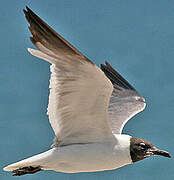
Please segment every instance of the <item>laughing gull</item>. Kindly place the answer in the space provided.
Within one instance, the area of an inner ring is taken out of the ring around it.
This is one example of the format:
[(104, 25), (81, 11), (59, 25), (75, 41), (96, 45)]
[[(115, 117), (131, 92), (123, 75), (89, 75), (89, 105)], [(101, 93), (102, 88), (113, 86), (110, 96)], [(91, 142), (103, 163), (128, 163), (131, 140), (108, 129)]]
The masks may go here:
[(32, 42), (39, 50), (31, 49), (27, 49), (31, 54), (48, 62), (51, 64), (50, 69), (51, 72), (49, 101), (47, 114), (51, 125), (55, 134), (54, 144), (50, 150), (9, 165), (4, 168), (5, 171), (12, 171), (14, 176), (18, 176), (26, 174), (32, 174), (41, 170), (51, 170), (68, 173), (87, 172), (110, 170), (119, 168), (128, 164), (133, 163), (151, 156), (162, 155), (160, 156), (170, 157), (168, 152), (158, 149), (146, 140), (122, 134), (122, 130), (127, 121), (145, 108), (145, 100), (118, 72), (114, 70), (108, 62), (101, 65), (101, 69), (76, 49), (42, 20), (30, 9), (27, 7), (24, 11), (26, 18), (30, 24), (29, 29), (33, 35), (30, 38)]

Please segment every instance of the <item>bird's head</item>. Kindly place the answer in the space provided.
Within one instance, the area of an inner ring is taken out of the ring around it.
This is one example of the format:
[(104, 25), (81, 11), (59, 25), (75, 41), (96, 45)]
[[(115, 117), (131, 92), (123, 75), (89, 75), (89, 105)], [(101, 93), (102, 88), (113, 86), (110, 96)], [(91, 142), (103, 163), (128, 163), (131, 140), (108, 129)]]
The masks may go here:
[(167, 152), (166, 151), (157, 149), (153, 144), (148, 141), (144, 140), (145, 139), (136, 138), (132, 137), (130, 140), (130, 153), (132, 161), (132, 162), (136, 162), (140, 160), (142, 160), (148, 157), (154, 156), (158, 156), (158, 155), (166, 157), (171, 158), (170, 154)]

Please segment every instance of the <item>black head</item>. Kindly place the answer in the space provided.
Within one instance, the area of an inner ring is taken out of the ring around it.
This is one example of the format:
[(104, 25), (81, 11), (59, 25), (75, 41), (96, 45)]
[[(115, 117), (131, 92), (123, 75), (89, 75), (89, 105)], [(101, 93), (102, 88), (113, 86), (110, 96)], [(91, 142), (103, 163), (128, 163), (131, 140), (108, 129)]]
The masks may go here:
[(164, 156), (166, 157), (171, 158), (170, 154), (168, 152), (161, 150), (158, 149), (149, 142), (145, 140), (138, 138), (134, 138), (133, 136), (130, 140), (130, 151), (132, 162), (138, 162), (136, 161), (142, 160), (148, 157), (159, 155)]

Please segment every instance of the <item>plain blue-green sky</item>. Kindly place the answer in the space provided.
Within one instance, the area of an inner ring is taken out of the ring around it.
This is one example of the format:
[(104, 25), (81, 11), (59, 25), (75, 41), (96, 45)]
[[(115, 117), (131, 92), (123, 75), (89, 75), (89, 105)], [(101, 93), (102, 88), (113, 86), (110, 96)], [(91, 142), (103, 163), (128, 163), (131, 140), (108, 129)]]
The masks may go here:
[(12, 177), (11, 173), (3, 172), (2, 167), (8, 164), (47, 150), (48, 150), (52, 142), (54, 135), (47, 118), (46, 111), (48, 99), (49, 64), (34, 57), (29, 54), (26, 49), (28, 47), (33, 47), (29, 39), (30, 34), (27, 28), (28, 25), (22, 11), (26, 4), (66, 39), (70, 42), (95, 63), (98, 65), (107, 60), (137, 89), (140, 94), (146, 98), (147, 106), (145, 110), (129, 121), (124, 129), (124, 133), (149, 140), (158, 147), (167, 150), (173, 155), (174, 149), (174, 120), (173, 116), (174, 110), (174, 1), (170, 0), (146, 0), (142, 1), (138, 0), (65, 0), (53, 0), (47, 1), (39, 0), (27, 1), (23, 0), (13, 1), (7, 0), (1, 2), (0, 11), (0, 65), (0, 140), (0, 180), (7, 180), (15, 179), (22, 180), (29, 180), (33, 179), (42, 180), (53, 180), (57, 179), (64, 180), (145, 180), (169, 180), (174, 179), (174, 160), (161, 157), (155, 157), (144, 160), (133, 165), (129, 165), (113, 171), (109, 171), (93, 173), (67, 174), (50, 171), (45, 171), (30, 175), (18, 177)]

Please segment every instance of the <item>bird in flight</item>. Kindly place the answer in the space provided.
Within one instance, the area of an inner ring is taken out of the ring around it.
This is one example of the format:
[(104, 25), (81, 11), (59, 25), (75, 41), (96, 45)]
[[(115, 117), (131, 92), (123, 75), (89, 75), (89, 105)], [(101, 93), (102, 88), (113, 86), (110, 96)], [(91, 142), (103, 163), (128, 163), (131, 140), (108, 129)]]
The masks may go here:
[(49, 120), (55, 134), (54, 143), (50, 150), (9, 165), (4, 168), (5, 171), (12, 171), (14, 176), (20, 176), (26, 174), (32, 174), (42, 170), (51, 170), (68, 173), (89, 172), (109, 170), (116, 169), (121, 167), (144, 159), (148, 157), (160, 155), (170, 158), (170, 154), (165, 151), (157, 149), (153, 144), (143, 139), (133, 137), (129, 135), (122, 134), (122, 130), (127, 121), (145, 108), (145, 99), (107, 62), (101, 65), (101, 69), (81, 53), (49, 26), (30, 9), (27, 6), (24, 12), (26, 18), (30, 25), (29, 29), (32, 35), (30, 38), (32, 42), (38, 49), (38, 50), (28, 48), (28, 51), (33, 55), (50, 63), (50, 71), (51, 71), (49, 100), (47, 112)]

